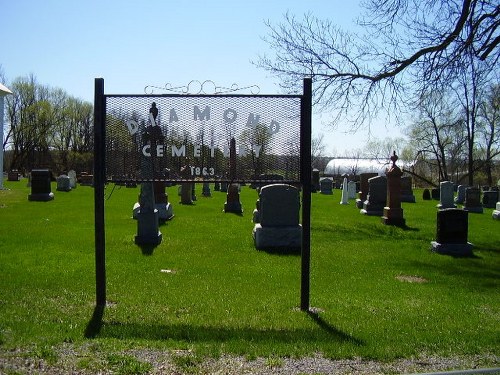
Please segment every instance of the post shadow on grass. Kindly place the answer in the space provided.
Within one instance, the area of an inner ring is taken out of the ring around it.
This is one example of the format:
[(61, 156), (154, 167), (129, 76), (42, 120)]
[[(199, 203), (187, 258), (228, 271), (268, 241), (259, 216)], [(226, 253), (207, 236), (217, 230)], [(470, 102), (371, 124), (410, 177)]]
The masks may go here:
[(318, 313), (310, 309), (306, 312), (316, 324), (323, 330), (336, 339), (341, 342), (350, 342), (358, 346), (362, 346), (366, 344), (363, 340), (357, 338), (342, 331), (325, 321)]
[(319, 317), (313, 315), (313, 320), (317, 323), (318, 329), (310, 328), (294, 328), (284, 329), (276, 328), (230, 327), (189, 324), (161, 324), (137, 322), (103, 322), (99, 314), (94, 314), (85, 331), (85, 338), (109, 338), (122, 339), (161, 340), (187, 341), (195, 343), (219, 343), (235, 341), (259, 343), (272, 342), (277, 342), (294, 345), (300, 342), (335, 342), (359, 346), (365, 345), (365, 342), (332, 326)]
[(98, 335), (101, 330), (103, 318), (104, 310), (105, 306), (103, 305), (96, 305), (94, 308), (93, 314), (91, 318), (86, 327), (84, 334), (85, 338), (94, 338)]

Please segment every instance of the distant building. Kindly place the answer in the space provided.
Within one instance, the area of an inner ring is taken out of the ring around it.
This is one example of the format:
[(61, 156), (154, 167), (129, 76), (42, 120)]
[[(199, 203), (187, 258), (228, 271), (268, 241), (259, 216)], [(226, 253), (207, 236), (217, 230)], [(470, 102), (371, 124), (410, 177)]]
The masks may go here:
[(389, 166), (390, 160), (358, 158), (334, 158), (329, 161), (324, 170), (324, 175), (330, 176), (334, 176), (347, 174), (351, 176), (358, 175), (362, 173), (377, 173), (380, 175), (385, 175), (386, 168)]

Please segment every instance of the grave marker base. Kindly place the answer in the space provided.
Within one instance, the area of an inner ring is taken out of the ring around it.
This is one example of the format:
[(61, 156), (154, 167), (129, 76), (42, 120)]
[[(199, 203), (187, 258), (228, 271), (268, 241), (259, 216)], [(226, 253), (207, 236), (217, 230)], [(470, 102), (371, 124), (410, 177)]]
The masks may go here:
[(302, 227), (300, 224), (295, 227), (264, 227), (257, 223), (254, 227), (252, 234), (254, 239), (256, 249), (277, 248), (300, 248), (302, 239)]
[(54, 195), (51, 191), (50, 193), (46, 193), (30, 194), (28, 196), (28, 200), (31, 201), (49, 201), (54, 199)]
[(473, 245), (469, 242), (465, 244), (444, 244), (434, 241), (431, 242), (432, 248), (430, 249), (434, 252), (445, 255), (458, 256), (466, 257), (473, 255), (472, 248), (473, 250)]

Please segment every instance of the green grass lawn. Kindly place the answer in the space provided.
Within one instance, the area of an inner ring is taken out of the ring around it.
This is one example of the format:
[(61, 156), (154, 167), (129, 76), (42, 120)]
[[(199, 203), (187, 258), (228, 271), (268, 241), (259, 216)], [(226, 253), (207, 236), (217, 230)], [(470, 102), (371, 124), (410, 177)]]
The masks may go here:
[(500, 355), (500, 222), (492, 219), (490, 208), (482, 214), (469, 214), (469, 241), (474, 244), (474, 258), (456, 258), (430, 252), (430, 242), (435, 239), (437, 201), (422, 201), (420, 191), (416, 191), (417, 204), (403, 203), (407, 229), (381, 225), (380, 218), (361, 215), (352, 200), (349, 205), (340, 205), (340, 192), (336, 190), (333, 196), (313, 194), (311, 225), (311, 313), (300, 312), (300, 255), (271, 253), (254, 249), (252, 237), (252, 213), (257, 196), (256, 191), (243, 186), (240, 197), (245, 211), (242, 216), (222, 212), (226, 194), (212, 190), (212, 198), (201, 197), (201, 185), (197, 186), (198, 199), (193, 206), (180, 205), (176, 187), (167, 189), (176, 217), (160, 226), (164, 241), (150, 253), (133, 244), (137, 224), (130, 216), (140, 190), (106, 186), (106, 239), (107, 303), (98, 330), (90, 324), (94, 310), (95, 292), (93, 188), (82, 186), (68, 193), (55, 191), (55, 200), (48, 202), (28, 202), (29, 191), (25, 181), (4, 183), (9, 190), (0, 191), (0, 346), (5, 350), (17, 348), (35, 350), (50, 358), (43, 350), (64, 343), (75, 345), (93, 345), (98, 350), (111, 352), (127, 348), (189, 349), (201, 356), (216, 356), (225, 353), (256, 357), (312, 355), (319, 352), (330, 358), (362, 357), (385, 361), (427, 355)]

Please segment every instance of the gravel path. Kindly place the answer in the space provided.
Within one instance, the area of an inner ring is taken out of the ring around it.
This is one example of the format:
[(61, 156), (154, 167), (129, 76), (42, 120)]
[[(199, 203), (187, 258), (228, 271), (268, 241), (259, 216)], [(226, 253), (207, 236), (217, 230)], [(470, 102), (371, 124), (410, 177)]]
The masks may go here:
[(485, 368), (500, 368), (500, 357), (496, 355), (442, 358), (429, 356), (413, 359), (402, 359), (386, 363), (361, 359), (335, 360), (326, 359), (320, 355), (303, 358), (259, 358), (251, 360), (236, 356), (226, 355), (216, 359), (200, 359), (188, 351), (162, 351), (146, 349), (137, 349), (111, 354), (97, 351), (89, 347), (77, 348), (68, 344), (61, 347), (43, 352), (17, 350), (13, 351), (0, 350), (0, 374), (49, 374), (53, 375), (72, 374), (84, 375), (89, 374), (218, 374), (256, 374), (260, 375), (283, 374), (291, 375), (348, 374), (408, 374), (443, 371)]

